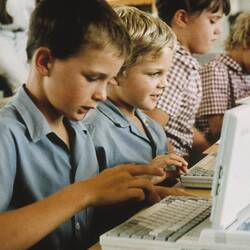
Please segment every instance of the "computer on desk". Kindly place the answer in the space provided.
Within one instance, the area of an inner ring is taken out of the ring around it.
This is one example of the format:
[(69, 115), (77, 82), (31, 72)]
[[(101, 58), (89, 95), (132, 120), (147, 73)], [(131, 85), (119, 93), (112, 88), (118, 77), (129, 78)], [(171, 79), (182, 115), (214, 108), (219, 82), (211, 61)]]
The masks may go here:
[[(150, 250), (155, 249), (159, 250), (163, 249), (174, 250), (249, 250), (250, 248), (250, 216), (250, 187), (249, 183), (250, 171), (250, 105), (243, 105), (227, 111), (224, 116), (220, 146), (216, 162), (215, 173), (212, 191), (212, 202), (205, 199), (193, 197), (168, 197), (151, 207), (140, 212), (124, 223), (113, 229), (101, 236), (100, 241), (103, 250), (112, 249), (120, 250), (118, 249)], [(209, 217), (211, 207), (213, 213)], [(196, 214), (194, 219), (192, 214)]]
[[(216, 160), (217, 153), (211, 153), (207, 155), (193, 166), (192, 166), (186, 174), (181, 176), (181, 182), (184, 187), (199, 188), (206, 188), (211, 189), (213, 180), (214, 173), (214, 169)], [(250, 96), (239, 99), (237, 100), (236, 101), (236, 105), (250, 105)]]

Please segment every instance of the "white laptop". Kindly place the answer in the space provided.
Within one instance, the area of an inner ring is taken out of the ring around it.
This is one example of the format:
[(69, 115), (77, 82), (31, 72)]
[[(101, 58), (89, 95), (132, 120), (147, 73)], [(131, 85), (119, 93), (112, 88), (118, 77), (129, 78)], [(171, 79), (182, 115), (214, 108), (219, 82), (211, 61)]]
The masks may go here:
[[(197, 188), (204, 188), (211, 189), (213, 180), (214, 170), (216, 159), (217, 153), (210, 153), (203, 158), (188, 170), (188, 172), (180, 177), (181, 182), (184, 187)], [(249, 105), (250, 103), (250, 96), (239, 99), (235, 101), (237, 105)]]
[(180, 197), (176, 196), (168, 197), (132, 217), (127, 221), (102, 235), (100, 241), (103, 250), (111, 249), (156, 250), (248, 250), (250, 249), (250, 137), (250, 105), (243, 105), (227, 111), (224, 116), (222, 132), (219, 151), (217, 156), (214, 179), (212, 190), (213, 201), (197, 197)]

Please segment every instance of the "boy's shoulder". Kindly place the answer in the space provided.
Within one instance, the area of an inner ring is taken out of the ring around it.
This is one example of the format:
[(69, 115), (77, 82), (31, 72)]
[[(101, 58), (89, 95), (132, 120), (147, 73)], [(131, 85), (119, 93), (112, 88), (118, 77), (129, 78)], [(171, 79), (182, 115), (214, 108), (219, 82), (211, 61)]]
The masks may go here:
[(90, 111), (87, 114), (83, 121), (86, 124), (93, 124), (96, 126), (105, 126), (105, 124), (108, 126), (113, 125), (121, 127), (125, 127), (129, 126), (129, 124), (126, 118), (115, 104), (109, 100), (105, 100), (107, 101), (100, 102), (98, 103), (97, 108)]
[(88, 130), (92, 135), (94, 132), (95, 131), (100, 131), (97, 129), (101, 127), (101, 130), (102, 132), (108, 130), (115, 122), (115, 118), (112, 109), (109, 108), (104, 102), (100, 102), (95, 109), (90, 110), (86, 115), (82, 121), (82, 123)]
[(214, 71), (219, 72), (217, 71), (223, 72), (223, 71), (227, 72), (229, 68), (237, 71), (240, 70), (241, 72), (241, 66), (229, 56), (224, 54), (219, 54), (219, 55), (206, 64), (202, 66), (201, 72), (212, 71)]
[(9, 104), (4, 107), (0, 109), (0, 118), (1, 116), (0, 123), (0, 128), (1, 134), (7, 133), (5, 132), (8, 131), (13, 134), (19, 135), (20, 137), (20, 131), (24, 129), (25, 126), (24, 125), (22, 121), (22, 119), (13, 105)]
[(165, 134), (163, 127), (155, 120), (153, 119), (141, 110), (139, 109), (136, 110), (137, 114), (143, 122), (145, 126), (148, 126), (157, 131), (159, 131), (160, 134), (163, 130), (164, 134)]
[(196, 70), (200, 69), (200, 65), (197, 59), (188, 51), (179, 43), (178, 42), (176, 50), (174, 54), (172, 66), (173, 67), (184, 68), (182, 69), (188, 68)]

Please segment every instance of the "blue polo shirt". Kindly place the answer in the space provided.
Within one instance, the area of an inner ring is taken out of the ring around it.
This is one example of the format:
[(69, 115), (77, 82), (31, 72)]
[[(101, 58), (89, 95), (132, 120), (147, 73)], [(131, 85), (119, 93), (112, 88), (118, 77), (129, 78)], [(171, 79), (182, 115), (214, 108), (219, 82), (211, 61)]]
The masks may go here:
[[(125, 116), (114, 103), (107, 99), (105, 102), (100, 102), (95, 110), (91, 110), (83, 120), (91, 135), (95, 145), (100, 168), (104, 169), (108, 167), (112, 167), (119, 164), (130, 163), (138, 163), (145, 164), (152, 160), (155, 156), (165, 154), (167, 153), (167, 139), (164, 130), (160, 125), (138, 109), (135, 109), (135, 114), (141, 121), (144, 127), (146, 134), (139, 130), (136, 125)], [(97, 234), (93, 234), (93, 236), (101, 234), (111, 228), (121, 223), (145, 206), (145, 204), (141, 202), (136, 203), (127, 203), (121, 206), (110, 208), (103, 208), (95, 209), (94, 213), (93, 228), (94, 228), (99, 230)]]
[[(64, 119), (65, 124), (70, 134), (71, 142), (71, 150), (69, 150), (64, 143), (50, 128), (45, 118), (27, 94), (24, 87), (22, 87), (9, 105), (0, 110), (0, 211), (6, 211), (19, 208), (45, 198), (66, 186), (77, 181), (86, 179), (97, 174), (98, 170), (98, 164), (93, 143), (91, 138), (83, 124), (80, 122), (74, 122)], [(73, 249), (78, 247), (83, 250), (87, 244), (89, 239), (88, 230), (91, 223), (92, 209), (90, 208), (82, 211), (74, 216), (71, 220), (67, 221), (33, 247), (32, 249)]]
[(145, 164), (152, 160), (155, 156), (159, 155), (166, 154), (167, 150), (167, 139), (164, 130), (160, 125), (138, 109), (135, 109), (135, 114), (141, 121), (145, 129), (146, 134), (139, 130), (134, 123), (127, 118), (119, 109), (116, 105), (109, 100), (104, 101), (106, 102), (100, 102), (95, 110), (91, 110), (84, 119), (83, 122), (88, 129), (93, 139), (96, 149), (99, 162), (101, 168), (112, 167), (119, 164), (130, 163), (132, 162)]

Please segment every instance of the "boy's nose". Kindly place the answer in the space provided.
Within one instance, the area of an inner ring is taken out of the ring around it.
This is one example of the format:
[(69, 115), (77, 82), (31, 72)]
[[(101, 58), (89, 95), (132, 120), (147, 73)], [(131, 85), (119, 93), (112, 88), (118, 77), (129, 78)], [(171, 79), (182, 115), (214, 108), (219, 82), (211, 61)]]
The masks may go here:
[(220, 35), (222, 31), (222, 28), (220, 24), (216, 26), (218, 27), (215, 28), (215, 33), (216, 35)]
[(161, 78), (158, 84), (158, 88), (165, 88), (167, 84), (167, 80), (165, 75), (164, 77)]
[(97, 88), (95, 92), (94, 91), (93, 99), (97, 101), (102, 101), (106, 100), (107, 96), (107, 85)]

